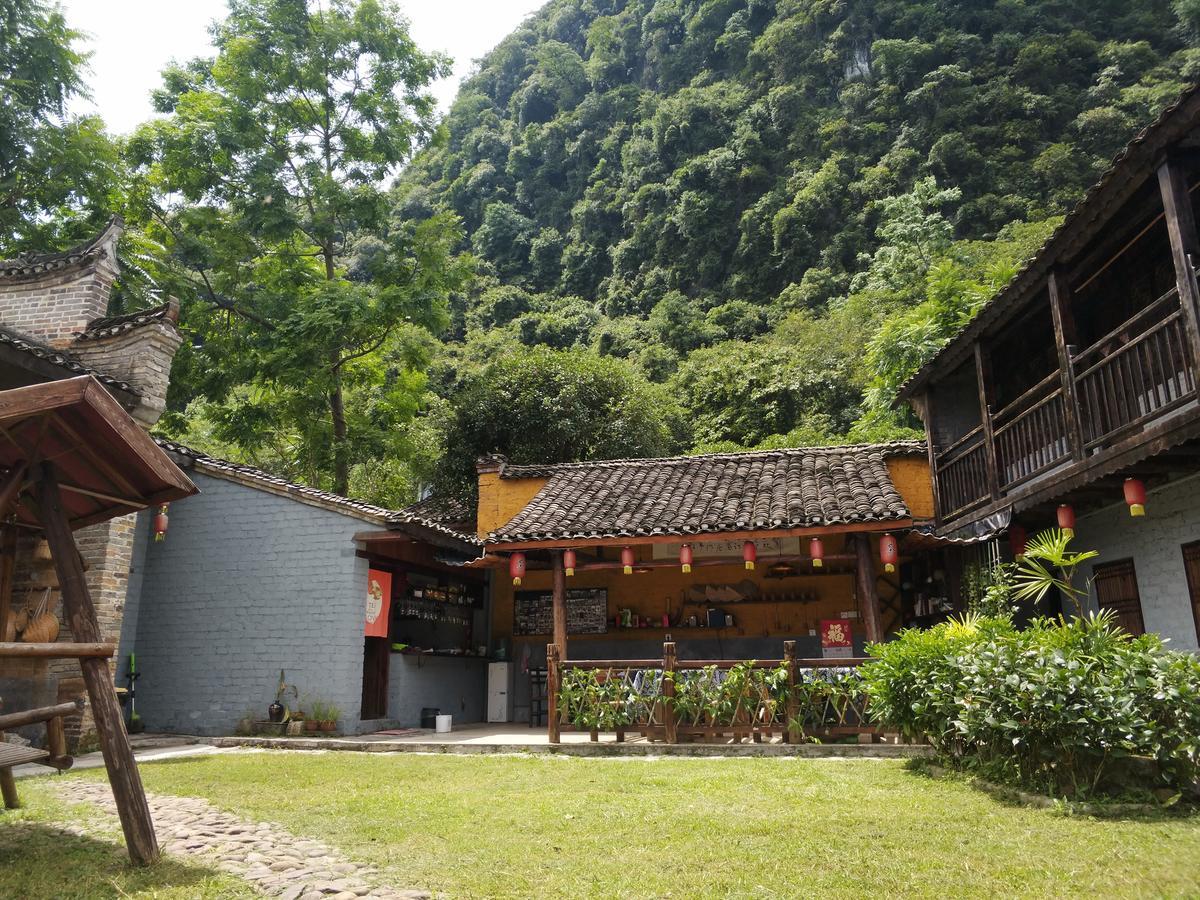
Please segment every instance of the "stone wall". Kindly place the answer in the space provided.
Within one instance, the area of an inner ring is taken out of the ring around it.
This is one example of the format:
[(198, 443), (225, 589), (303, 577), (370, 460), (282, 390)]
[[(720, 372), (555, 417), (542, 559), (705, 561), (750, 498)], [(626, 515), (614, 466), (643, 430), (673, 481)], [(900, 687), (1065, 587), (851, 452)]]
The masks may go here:
[[(1077, 550), (1095, 550), (1101, 553), (1095, 564), (1133, 558), (1145, 629), (1170, 639), (1172, 649), (1198, 650), (1197, 629), (1192, 608), (1181, 549), (1181, 545), (1200, 539), (1200, 474), (1148, 492), (1145, 517), (1133, 518), (1123, 502), (1077, 519), (1073, 548)], [(1094, 588), (1090, 584), (1092, 609), (1097, 606)], [(1088, 579), (1092, 574), (1092, 562), (1083, 566)]]
[(182, 341), (182, 336), (171, 321), (165, 320), (103, 338), (77, 343), (71, 349), (72, 355), (86, 365), (133, 385), (141, 393), (141, 401), (131, 414), (146, 427), (152, 426), (160, 417), (165, 409), (173, 358)]
[(209, 735), (231, 733), (246, 712), (265, 720), (281, 670), (303, 698), (316, 697), (341, 707), (341, 730), (358, 732), (363, 662), (363, 613), (368, 563), (357, 556), (352, 534), (368, 527), (362, 520), (191, 471), (202, 494), (172, 504), (167, 540), (155, 544), (146, 533), (137, 599), (136, 634), (123, 636), (123, 652), (135, 651), (142, 676), (138, 683), (137, 708), (148, 730)]

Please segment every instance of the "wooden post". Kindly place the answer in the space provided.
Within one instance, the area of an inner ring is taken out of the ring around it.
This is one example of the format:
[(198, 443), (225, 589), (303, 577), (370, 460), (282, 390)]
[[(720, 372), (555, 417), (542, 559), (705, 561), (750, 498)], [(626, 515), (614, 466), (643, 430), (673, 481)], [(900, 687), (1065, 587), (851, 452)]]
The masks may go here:
[(1074, 460), (1083, 460), (1084, 452), (1079, 405), (1073, 366), (1073, 356), (1077, 340), (1074, 316), (1070, 306), (1070, 287), (1064, 274), (1055, 268), (1048, 277), (1048, 287), (1059, 365), (1064, 413), (1064, 421), (1070, 453)]
[[(130, 856), (135, 864), (148, 865), (157, 860), (159, 851), (143, 787), (126, 731), (107, 660), (93, 657), (79, 660), (88, 692), (99, 741)], [(37, 505), (58, 577), (67, 622), (77, 642), (101, 642), (102, 636), (86, 581), (82, 562), (69, 525), (53, 468), (43, 463), (36, 478)]]
[(796, 642), (792, 640), (784, 641), (784, 662), (787, 672), (787, 698), (785, 712), (786, 719), (784, 734), (784, 741), (795, 744), (800, 742), (800, 731), (798, 723), (798, 706), (796, 698)]
[(558, 703), (561, 673), (558, 646), (551, 642), (547, 647), (547, 704), (548, 738), (550, 744), (560, 744), (560, 729)]
[(882, 642), (883, 636), (881, 629), (879, 602), (876, 581), (876, 573), (870, 535), (866, 533), (854, 534), (857, 556), (856, 573), (859, 611), (864, 623), (867, 640), (874, 643)]
[(675, 684), (674, 677), (677, 662), (676, 645), (672, 640), (663, 643), (663, 670), (662, 703), (664, 731), (664, 739), (667, 744), (678, 744), (678, 731), (673, 701), (675, 694)]
[(1200, 250), (1200, 244), (1185, 172), (1177, 160), (1169, 159), (1157, 170), (1174, 265), (1182, 318), (1192, 358), (1193, 372), (1197, 383), (1200, 383), (1200, 288), (1197, 284), (1193, 258)]
[[(20, 808), (20, 803), (15, 784), (15, 779), (11, 767), (0, 768), (0, 792), (6, 809), (15, 809)], [(0, 732), (0, 740), (3, 740), (4, 736), (3, 732)]]
[(974, 348), (974, 356), (978, 387), (985, 460), (987, 468), (988, 491), (993, 500), (1000, 499), (1000, 490), (999, 473), (992, 421), (992, 407), (994, 398), (990, 366), (990, 361), (986, 356), (980, 341), (976, 341)]
[(934, 392), (931, 386), (924, 395), (924, 404), (925, 412), (924, 421), (927, 440), (927, 454), (934, 505), (934, 522), (936, 526), (940, 526), (942, 521), (942, 508), (939, 483), (937, 474), (936, 431)]
[(568, 659), (566, 596), (566, 579), (562, 550), (552, 550), (553, 587), (552, 602), (553, 639), (559, 650), (559, 659)]
[(15, 564), (17, 537), (17, 530), (14, 524), (3, 525), (3, 534), (0, 538), (0, 642), (7, 642), (7, 628), (9, 617), (11, 613), (11, 602), (15, 573)]

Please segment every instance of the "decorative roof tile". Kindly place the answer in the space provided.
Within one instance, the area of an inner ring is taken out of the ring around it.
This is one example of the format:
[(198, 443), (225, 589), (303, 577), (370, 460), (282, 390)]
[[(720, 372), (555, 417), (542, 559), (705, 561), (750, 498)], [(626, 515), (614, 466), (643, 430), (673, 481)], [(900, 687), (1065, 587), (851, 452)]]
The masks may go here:
[(915, 440), (890, 444), (727, 453), (682, 457), (616, 460), (552, 465), (502, 466), (501, 478), (547, 478), (547, 483), (517, 515), (486, 538), (489, 543), (712, 534), (739, 531), (765, 531), (807, 527), (832, 527), (910, 519), (910, 513), (889, 475), (886, 460), (889, 456), (924, 454), (924, 444)]
[(42, 278), (51, 273), (84, 266), (105, 256), (112, 256), (115, 252), (113, 248), (123, 229), (124, 223), (120, 216), (115, 216), (98, 236), (63, 252), (22, 256), (10, 259), (0, 259), (0, 279), (17, 282)]
[(88, 324), (88, 328), (75, 339), (80, 342), (107, 338), (158, 322), (168, 322), (175, 326), (179, 319), (179, 306), (177, 300), (169, 299), (167, 301), (153, 308), (119, 316), (97, 319)]
[(66, 352), (54, 349), (8, 329), (0, 327), (0, 343), (8, 346), (17, 351), (52, 364), (74, 375), (91, 375), (105, 385), (128, 393), (135, 396), (140, 396), (139, 392), (129, 383), (98, 371), (80, 362)]
[(200, 472), (255, 487), (312, 505), (334, 510), (379, 523), (385, 522), (395, 511), (319, 489), (296, 483), (251, 466), (210, 456), (202, 452), (169, 440), (155, 437), (156, 443), (165, 450), (188, 461)]

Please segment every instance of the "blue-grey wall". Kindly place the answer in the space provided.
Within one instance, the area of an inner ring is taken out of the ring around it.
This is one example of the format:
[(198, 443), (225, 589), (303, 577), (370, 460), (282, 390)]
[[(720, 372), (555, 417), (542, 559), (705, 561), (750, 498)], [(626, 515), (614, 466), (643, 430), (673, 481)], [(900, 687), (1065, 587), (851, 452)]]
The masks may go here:
[(340, 706), (342, 731), (372, 730), (359, 722), (363, 656), (363, 613), (368, 563), (355, 555), (354, 533), (370, 527), (365, 521), (192, 471), (201, 494), (172, 504), (167, 540), (154, 543), (144, 522), (138, 532), (140, 569), (130, 583), (140, 580), (140, 596), (130, 598), (134, 631), (122, 635), (122, 654), (135, 651), (142, 676), (137, 685), (137, 708), (148, 730), (210, 735), (231, 733), (246, 712), (265, 720), (282, 668), (303, 697), (317, 697)]
[(487, 660), (479, 658), (440, 657), (393, 653), (390, 658), (388, 707), (389, 717), (405, 727), (419, 727), (422, 707), (438, 708), (441, 714), (452, 714), (454, 726), (485, 721)]

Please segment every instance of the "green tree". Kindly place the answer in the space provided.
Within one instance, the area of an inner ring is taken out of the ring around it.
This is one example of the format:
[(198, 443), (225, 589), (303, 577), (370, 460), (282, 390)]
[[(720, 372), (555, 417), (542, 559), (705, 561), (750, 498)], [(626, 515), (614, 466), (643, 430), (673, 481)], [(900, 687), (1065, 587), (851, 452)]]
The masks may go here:
[(166, 116), (140, 127), (129, 149), (149, 188), (149, 220), (183, 273), (178, 288), (189, 302), (186, 318), (204, 344), (185, 361), (184, 381), (209, 403), (224, 436), (252, 453), (270, 433), (285, 433), (317, 479), (344, 493), (370, 423), (347, 407), (347, 392), (391, 394), (385, 405), (396, 409), (395, 392), (413, 380), (388, 375), (403, 354), (395, 343), (406, 323), (439, 331), (447, 323), (447, 296), (466, 276), (465, 262), (453, 253), (462, 236), (454, 216), (444, 213), (413, 222), (390, 215), (385, 182), (433, 133), (435, 109), (427, 84), (448, 71), (446, 59), (418, 51), (396, 6), (385, 0), (339, 0), (318, 4), (293, 0), (231, 0), (229, 16), (212, 29), (217, 56), (167, 68), (154, 104)]

